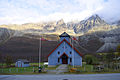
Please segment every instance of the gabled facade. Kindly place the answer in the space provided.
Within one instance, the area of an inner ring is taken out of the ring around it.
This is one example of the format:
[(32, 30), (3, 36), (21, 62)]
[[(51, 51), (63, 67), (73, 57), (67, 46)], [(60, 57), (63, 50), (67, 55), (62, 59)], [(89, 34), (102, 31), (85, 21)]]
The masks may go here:
[(53, 66), (61, 64), (68, 64), (78, 66), (82, 66), (82, 55), (83, 54), (79, 53), (79, 51), (70, 44), (70, 36), (65, 32), (59, 36), (60, 38), (60, 42), (55, 49), (51, 51), (51, 52), (48, 56), (48, 64), (49, 66)]
[(16, 61), (15, 66), (18, 67), (29, 67), (30, 65), (29, 66), (29, 61), (25, 59), (20, 59)]

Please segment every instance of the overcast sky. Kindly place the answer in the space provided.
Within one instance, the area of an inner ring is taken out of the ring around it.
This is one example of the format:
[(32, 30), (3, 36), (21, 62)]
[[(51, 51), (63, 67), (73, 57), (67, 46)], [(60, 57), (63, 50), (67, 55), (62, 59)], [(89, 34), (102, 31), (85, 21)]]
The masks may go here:
[(119, 20), (120, 20), (120, 0), (0, 0), (0, 24), (20, 24), (34, 22), (48, 21), (52, 21), (59, 20), (63, 18), (65, 22), (76, 21), (76, 20), (79, 21), (89, 17), (90, 16), (94, 14), (98, 14), (101, 17), (108, 22)]

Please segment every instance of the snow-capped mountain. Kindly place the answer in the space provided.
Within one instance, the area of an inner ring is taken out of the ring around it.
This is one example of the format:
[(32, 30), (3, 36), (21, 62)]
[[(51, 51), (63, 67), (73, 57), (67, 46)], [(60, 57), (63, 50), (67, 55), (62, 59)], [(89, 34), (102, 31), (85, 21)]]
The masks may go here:
[[(107, 31), (117, 28), (117, 26), (112, 26), (108, 24), (97, 15), (94, 15), (85, 20), (83, 20), (79, 22), (75, 23), (73, 22), (65, 23), (63, 19), (62, 19), (58, 21), (39, 23), (30, 23), (19, 25), (2, 25), (0, 26), (1, 28), (5, 28), (13, 30), (16, 32), (16, 36), (18, 36), (24, 34), (29, 33), (37, 35), (42, 34), (61, 34), (62, 32), (66, 32), (71, 35), (77, 35), (79, 36), (89, 32), (90, 33), (98, 31)], [(21, 34), (18, 34), (19, 33)]]
[[(39, 36), (44, 34), (45, 35), (58, 35), (62, 33), (62, 32), (66, 32), (71, 35), (76, 36), (80, 36), (79, 38), (79, 42), (81, 45), (82, 46), (92, 52), (109, 52), (109, 49), (113, 49), (114, 47), (114, 50), (120, 42), (120, 26), (118, 25), (111, 25), (107, 23), (97, 15), (94, 15), (88, 18), (88, 19), (77, 22), (73, 22), (65, 23), (63, 19), (62, 19), (58, 21), (49, 22), (39, 23), (28, 23), (19, 25), (15, 24), (7, 25), (0, 25), (0, 32), (2, 32), (2, 34), (0, 34), (0, 36), (1, 36), (5, 35), (3, 34), (4, 30), (2, 28), (6, 29), (7, 30), (12, 30), (13, 37), (16, 36), (23, 36), (32, 37), (29, 35), (35, 36)], [(4, 38), (3, 41), (7, 39), (5, 38)], [(11, 34), (11, 31), (10, 33), (7, 34)], [(110, 45), (108, 44), (109, 42), (110, 44)], [(112, 44), (113, 43), (115, 44)], [(115, 46), (116, 44), (116, 47)]]
[(106, 23), (105, 22), (105, 21), (101, 19), (98, 15), (94, 15), (92, 16), (86, 20), (80, 21), (80, 22), (75, 24), (74, 28), (75, 30), (74, 29), (75, 33), (78, 33), (76, 34), (83, 32), (84, 33), (88, 32), (88, 31), (96, 26), (99, 27), (100, 26), (104, 26), (108, 24)]

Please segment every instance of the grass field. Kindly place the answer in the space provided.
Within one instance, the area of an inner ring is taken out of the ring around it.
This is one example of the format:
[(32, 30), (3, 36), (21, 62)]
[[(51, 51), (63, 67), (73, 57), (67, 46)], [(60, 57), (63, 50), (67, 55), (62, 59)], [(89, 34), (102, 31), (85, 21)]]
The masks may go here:
[(30, 72), (34, 72), (32, 71), (38, 69), (38, 67), (25, 67), (23, 68), (19, 67), (21, 68), (15, 67), (11, 67), (13, 68), (2, 68), (1, 67), (0, 72), (7, 73), (17, 73)]
[[(69, 65), (68, 68), (69, 66), (69, 72), (66, 72), (71, 74), (72, 73), (79, 74), (83, 74), (81, 73), (85, 74), (89, 74), (102, 73), (120, 73), (120, 69), (114, 70), (116, 69), (106, 68), (105, 68), (101, 70), (96, 69), (92, 68), (95, 66), (91, 65), (83, 64), (82, 67), (76, 67), (72, 68), (74, 67)], [(71, 69), (76, 69), (72, 71)]]
[[(6, 67), (5, 68), (6, 64), (2, 64), (5, 66), (2, 68), (0, 68), (0, 74), (40, 74), (38, 72), (38, 68), (39, 64), (37, 63), (30, 63), (30, 67)], [(82, 67), (74, 67), (76, 69), (76, 70), (72, 72), (70, 71), (73, 67), (73, 66), (69, 65), (68, 66), (69, 72), (65, 73), (66, 74), (88, 74), (103, 73), (120, 73), (120, 68), (119, 70), (115, 70), (106, 68), (103, 70), (102, 71), (96, 70), (92, 67), (94, 66), (92, 65), (83, 64)], [(56, 68), (60, 65), (58, 65), (54, 67), (48, 67), (47, 65), (43, 66), (43, 63), (40, 63), (41, 67), (45, 69), (44, 70), (47, 70), (45, 71), (50, 70), (56, 70)], [(42, 73), (46, 73), (47, 72), (43, 71)], [(14, 65), (16, 64), (11, 64)]]
[[(22, 73), (20, 74), (25, 73), (34, 73), (32, 72), (37, 73), (38, 72), (38, 68), (39, 64), (37, 63), (30, 63), (30, 67), (7, 67), (6, 64), (0, 64), (1, 67), (2, 65), (2, 68), (0, 68), (0, 73)], [(43, 63), (40, 63), (41, 67), (43, 68)], [(12, 64), (12, 66), (15, 66), (15, 64)], [(44, 66), (46, 68), (48, 66)]]
[(75, 67), (77, 66), (74, 67), (70, 65), (68, 66), (69, 70), (71, 69), (75, 69), (76, 71), (83, 72), (89, 72), (93, 71), (93, 65), (88, 65), (84, 64), (80, 67)]
[[(39, 66), (39, 63), (30, 63), (30, 66)], [(2, 63), (4, 64), (0, 63), (0, 66), (7, 66), (6, 63)], [(14, 66), (16, 64), (14, 63), (12, 64), (10, 64)], [(40, 65), (43, 65), (43, 63), (40, 63)]]

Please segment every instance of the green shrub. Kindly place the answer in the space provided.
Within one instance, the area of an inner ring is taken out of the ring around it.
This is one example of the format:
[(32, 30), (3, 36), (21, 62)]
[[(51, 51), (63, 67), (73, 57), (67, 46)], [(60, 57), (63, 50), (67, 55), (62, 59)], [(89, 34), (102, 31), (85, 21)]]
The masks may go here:
[(98, 60), (95, 56), (91, 55), (85, 55), (85, 60), (87, 64), (98, 64)]

